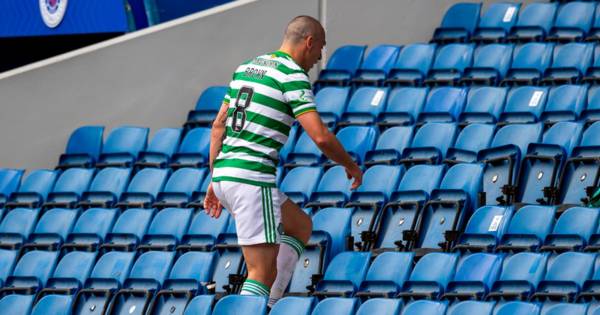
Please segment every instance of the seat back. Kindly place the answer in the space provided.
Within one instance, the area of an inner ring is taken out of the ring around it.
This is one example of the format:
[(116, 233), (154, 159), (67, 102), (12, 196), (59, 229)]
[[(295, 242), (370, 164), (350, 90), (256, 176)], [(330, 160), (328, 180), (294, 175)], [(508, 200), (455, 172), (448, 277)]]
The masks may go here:
[(314, 297), (299, 297), (289, 296), (281, 299), (273, 306), (269, 314), (272, 315), (310, 315), (317, 301)]
[(509, 302), (505, 304), (499, 305), (497, 310), (496, 315), (538, 315), (540, 311), (540, 307), (534, 303), (515, 301), (513, 302)]
[(396, 63), (394, 66), (395, 70), (413, 71), (418, 73), (423, 76), (426, 76), (433, 62), (436, 48), (436, 44), (428, 44), (416, 43), (404, 46), (399, 55)]
[[(367, 282), (372, 281), (390, 281), (395, 284), (398, 288), (402, 288), (406, 279), (407, 281), (412, 270), (414, 255), (414, 253), (386, 252), (377, 256), (373, 261), (370, 266), (365, 279)], [(388, 266), (394, 266), (394, 268), (388, 268)]]
[(130, 199), (135, 199), (136, 195), (145, 195), (149, 196), (153, 199), (155, 199), (157, 195), (163, 188), (167, 179), (170, 174), (170, 170), (166, 169), (162, 169), (146, 168), (138, 172), (132, 179), (128, 186), (127, 191), (127, 197)]
[(75, 224), (79, 212), (71, 209), (66, 209), (54, 208), (56, 209), (51, 209), (44, 213), (38, 222), (31, 240), (32, 241), (43, 243), (44, 242), (55, 237), (52, 236), (58, 236), (58, 241), (61, 242), (65, 240)]
[(514, 283), (523, 282), (527, 283), (526, 290), (530, 290), (530, 288), (536, 288), (539, 283), (544, 277), (546, 269), (546, 265), (549, 255), (546, 253), (536, 253), (522, 252), (506, 257), (502, 265), (502, 269), (498, 281), (494, 284), (493, 291), (500, 290), (509, 291), (517, 289), (519, 288), (511, 284)]
[(97, 254), (93, 252), (82, 252), (74, 251), (66, 254), (58, 263), (50, 280), (48, 285), (53, 287), (72, 288), (80, 288), (86, 281), (91, 272), (95, 262)]
[(20, 235), (23, 239), (21, 242), (27, 239), (27, 238), (33, 231), (39, 214), (39, 210), (33, 209), (20, 208), (16, 208), (7, 213), (0, 224), (0, 234), (15, 234)]
[(104, 126), (82, 126), (73, 131), (68, 140), (65, 151), (66, 155), (73, 154), (85, 154), (90, 156), (95, 161), (97, 161), (102, 150)]
[(544, 30), (546, 34), (549, 32), (553, 22), (558, 7), (557, 3), (531, 3), (524, 7), (520, 12), (516, 25), (516, 27), (537, 27)]
[(160, 238), (164, 236), (175, 239), (173, 241), (179, 242), (184, 234), (187, 230), (192, 216), (192, 209), (176, 208), (167, 208), (160, 211), (156, 214), (149, 227), (145, 238), (150, 238), (155, 237)]
[(373, 87), (359, 87), (353, 94), (346, 109), (346, 113), (355, 113), (368, 114), (376, 118), (385, 108), (387, 97), (389, 92), (389, 88)]
[(512, 27), (516, 22), (519, 9), (520, 11), (521, 4), (517, 3), (499, 2), (490, 4), (488, 8), (485, 13), (481, 16), (478, 27), (480, 29), (503, 29), (507, 34)]
[(145, 289), (148, 285), (148, 282), (153, 283), (148, 287), (152, 288), (159, 288), (169, 273), (173, 264), (175, 253), (171, 252), (165, 252), (151, 251), (142, 254), (138, 257), (132, 268), (124, 287), (128, 287), (128, 283), (133, 288), (140, 286)]
[(350, 315), (354, 314), (358, 308), (360, 303), (357, 298), (343, 298), (335, 297), (326, 299), (317, 304), (312, 313), (312, 315), (324, 315), (329, 314)]
[(213, 111), (218, 112), (220, 109), (224, 98), (228, 90), (229, 86), (208, 86), (200, 95), (196, 103), (195, 110), (204, 111)]
[(373, 314), (390, 315), (394, 315), (399, 314), (400, 310), (402, 306), (402, 301), (397, 299), (372, 298), (363, 303), (359, 308), (356, 313), (356, 315), (366, 315)]
[(453, 305), (449, 307), (447, 314), (450, 315), (467, 315), (471, 314), (488, 315), (492, 315), (493, 309), (494, 311), (495, 302), (466, 301), (462, 301)]
[(228, 295), (219, 300), (216, 304), (213, 310), (213, 315), (234, 315), (238, 314), (241, 309), (250, 314), (265, 314), (267, 309), (267, 300), (265, 297), (257, 296), (232, 295)]
[(198, 295), (191, 300), (185, 308), (184, 315), (211, 315), (212, 311), (212, 307), (214, 300), (214, 295)]
[(563, 121), (568, 120), (572, 121), (577, 120), (582, 111), (586, 107), (587, 87), (578, 85), (561, 85), (551, 88), (548, 96), (548, 100), (542, 117), (543, 120), (552, 122), (557, 121)]
[(94, 175), (94, 169), (72, 168), (64, 171), (57, 180), (52, 191), (52, 194), (61, 193), (72, 193), (79, 197), (80, 197), (82, 193), (88, 189)]
[(364, 55), (367, 47), (366, 46), (352, 45), (346, 45), (338, 48), (334, 52), (329, 59), (327, 65), (326, 70), (338, 70), (347, 71), (352, 77), (361, 64), (362, 64)]
[(454, 142), (456, 137), (457, 129), (456, 125), (451, 123), (427, 123), (417, 130), (413, 139), (411, 146), (411, 148), (436, 148), (442, 156), (445, 156), (448, 149)]
[(434, 189), (438, 188), (443, 176), (444, 170), (444, 166), (440, 165), (415, 165), (407, 170), (404, 176), (400, 182), (397, 190), (401, 192), (416, 191), (424, 192), (426, 197), (429, 196)]
[(498, 120), (503, 109), (507, 93), (507, 88), (501, 87), (475, 87), (470, 89), (467, 98), (467, 102), (464, 110), (460, 117), (461, 117), (460, 121), (473, 122), (477, 122), (494, 123)]
[(18, 193), (33, 193), (39, 195), (43, 199), (45, 199), (52, 189), (59, 174), (57, 171), (47, 170), (35, 170), (30, 173), (23, 181), (19, 189)]
[(393, 127), (384, 131), (378, 139), (374, 150), (395, 150), (401, 153), (403, 149), (409, 146), (411, 142), (413, 133), (413, 127), (405, 126), (401, 126), (397, 127)]
[(559, 7), (554, 24), (554, 29), (559, 30), (564, 29), (570, 31), (574, 29), (580, 30), (583, 34), (589, 31), (592, 25), (596, 6), (594, 3), (576, 2), (572, 2), (570, 3), (565, 3)]
[(384, 200), (388, 200), (391, 195), (395, 190), (404, 172), (403, 168), (399, 166), (381, 165), (374, 165), (365, 171), (362, 184), (356, 191), (359, 195), (362, 193), (378, 193), (383, 194)]
[(341, 166), (334, 166), (325, 172), (320, 181), (316, 191), (321, 192), (340, 192), (349, 197), (350, 193), (350, 189), (352, 182), (345, 177), (345, 169)]
[(436, 301), (418, 300), (420, 301), (415, 301), (408, 304), (402, 309), (401, 315), (440, 315), (445, 314), (449, 302), (445, 301), (440, 302)]
[(27, 287), (33, 286), (38, 288), (45, 286), (46, 282), (54, 270), (58, 259), (58, 252), (50, 252), (33, 250), (24, 254), (19, 260), (7, 282), (9, 286), (13, 286), (18, 287), (22, 286)]
[(424, 108), (419, 117), (419, 121), (438, 122), (449, 122), (456, 121), (459, 115), (462, 111), (466, 100), (467, 93), (465, 89), (452, 87), (439, 87), (431, 90), (429, 94)]
[(86, 287), (91, 288), (104, 288), (109, 287), (116, 288), (121, 286), (129, 275), (135, 259), (136, 253), (134, 252), (125, 252), (111, 251), (104, 254), (98, 259), (86, 284)]
[(548, 93), (548, 88), (544, 87), (524, 86), (514, 88), (509, 91), (505, 108), (503, 113), (501, 116), (501, 120), (511, 123), (530, 123), (538, 121), (545, 107)]
[(359, 70), (378, 70), (382, 71), (387, 74), (396, 61), (398, 54), (400, 50), (400, 47), (395, 45), (379, 45), (372, 48), (360, 67)]
[(118, 210), (114, 209), (92, 208), (84, 211), (79, 217), (69, 237), (70, 238), (76, 237), (77, 234), (81, 234), (84, 239), (88, 239), (87, 235), (95, 235), (98, 241), (102, 242), (102, 241), (113, 225), (116, 220)]
[(200, 186), (206, 175), (206, 169), (185, 168), (181, 168), (171, 174), (169, 178), (164, 187), (163, 192), (168, 193), (183, 193), (189, 198), (193, 192), (198, 190)]
[(539, 43), (534, 42), (516, 46), (513, 53), (513, 57), (511, 67), (511, 69), (534, 70), (539, 74), (543, 74), (550, 65), (552, 61), (554, 44), (548, 43)]
[(148, 128), (124, 126), (112, 130), (105, 142), (103, 149), (102, 154), (121, 154), (123, 153), (128, 154), (133, 157), (137, 157), (138, 153), (146, 148), (148, 133), (149, 132)]
[(459, 258), (458, 254), (440, 253), (429, 253), (421, 258), (414, 267), (408, 282), (404, 286), (413, 285), (410, 283), (427, 282), (433, 282), (438, 284), (443, 288), (445, 288), (449, 282), (453, 279), (456, 265), (458, 262)]
[(474, 45), (470, 44), (449, 44), (439, 48), (436, 55), (432, 68), (433, 71), (451, 71), (461, 73), (468, 67), (471, 66), (474, 49)]
[(566, 303), (559, 303), (554, 305), (548, 305), (547, 307), (543, 307), (541, 313), (543, 315), (559, 315), (564, 314), (581, 315), (585, 315), (589, 305), (584, 304)]
[(217, 259), (217, 252), (187, 252), (179, 257), (173, 266), (169, 275), (169, 281), (171, 284), (172, 288), (177, 288), (177, 283), (193, 282), (195, 285), (191, 288), (198, 287), (202, 283), (204, 283), (212, 281), (212, 275)]
[(473, 69), (494, 69), (500, 78), (504, 77), (510, 67), (510, 63), (512, 58), (513, 46), (506, 44), (490, 44), (488, 45), (480, 46), (475, 50), (473, 64)]
[(319, 167), (296, 167), (287, 173), (280, 186), (280, 190), (289, 196), (299, 194), (306, 200), (307, 200), (316, 188), (323, 173), (323, 169)]
[(333, 114), (336, 119), (340, 118), (344, 112), (346, 108), (350, 94), (350, 88), (346, 87), (326, 87), (319, 90), (315, 97), (315, 103), (316, 103), (318, 112), (322, 114), (325, 113)]
[(353, 284), (355, 288), (358, 288), (366, 276), (369, 265), (371, 254), (367, 252), (343, 252), (336, 255), (330, 262), (324, 275), (324, 281), (348, 281)]
[[(552, 206), (527, 205), (518, 210), (513, 216), (508, 227), (506, 234), (512, 234), (517, 236), (522, 235), (526, 235), (535, 237), (540, 242), (544, 240), (546, 236), (551, 232), (554, 225), (554, 219), (556, 208)], [(512, 240), (516, 242), (518, 240)]]
[(443, 28), (457, 29), (455, 28), (463, 29), (469, 33), (473, 33), (479, 21), (479, 17), (481, 8), (481, 4), (477, 3), (456, 3), (447, 10), (442, 20), (440, 28), (445, 29)]
[(210, 128), (199, 127), (193, 129), (188, 132), (182, 141), (179, 147), (178, 153), (194, 153), (201, 154), (204, 156), (208, 156), (209, 147), (210, 143)]
[(593, 51), (594, 47), (592, 44), (582, 43), (567, 43), (569, 44), (559, 45), (555, 47), (553, 56), (552, 69), (569, 69), (569, 68), (577, 70), (579, 75), (585, 74), (588, 68), (592, 64), (593, 58)]
[(174, 153), (175, 153), (179, 145), (180, 140), (182, 131), (180, 128), (162, 128), (157, 131), (154, 135), (151, 141), (150, 140), (146, 149), (147, 152), (158, 153), (164, 154), (169, 157)]
[(395, 88), (390, 91), (385, 112), (388, 113), (392, 113), (396, 115), (406, 115), (405, 119), (407, 124), (411, 124), (415, 122), (423, 107), (428, 93), (428, 88), (422, 87), (398, 87), (400, 88)]
[(88, 192), (111, 192), (117, 199), (126, 188), (128, 184), (131, 173), (131, 169), (125, 168), (106, 168), (99, 171), (94, 178), (89, 188)]

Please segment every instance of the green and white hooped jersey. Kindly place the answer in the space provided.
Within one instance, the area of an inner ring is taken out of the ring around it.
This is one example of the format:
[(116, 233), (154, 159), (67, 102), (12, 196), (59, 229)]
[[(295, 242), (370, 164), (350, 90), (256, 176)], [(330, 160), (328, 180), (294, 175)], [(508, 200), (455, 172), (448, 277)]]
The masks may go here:
[(213, 165), (213, 181), (233, 181), (260, 186), (275, 187), (276, 167), (279, 157), (279, 151), (286, 142), (293, 122), (299, 115), (316, 109), (310, 82), (306, 73), (288, 54), (278, 51), (257, 57), (239, 66), (235, 72), (224, 102), (229, 104), (226, 125), (226, 134), (221, 151)]

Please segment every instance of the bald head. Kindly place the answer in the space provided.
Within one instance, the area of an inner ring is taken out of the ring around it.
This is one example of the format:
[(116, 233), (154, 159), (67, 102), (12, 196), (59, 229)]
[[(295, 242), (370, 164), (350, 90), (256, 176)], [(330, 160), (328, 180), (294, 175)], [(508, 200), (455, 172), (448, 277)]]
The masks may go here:
[(284, 41), (292, 44), (296, 44), (302, 41), (311, 35), (313, 38), (324, 39), (325, 33), (323, 28), (319, 21), (312, 17), (303, 15), (302, 16), (298, 16), (291, 20), (288, 24), (285, 32)]
[(280, 50), (289, 54), (297, 64), (301, 66), (305, 71), (309, 71), (321, 58), (323, 48), (326, 44), (325, 37), (325, 31), (319, 21), (312, 17), (308, 16), (297, 16), (288, 23)]

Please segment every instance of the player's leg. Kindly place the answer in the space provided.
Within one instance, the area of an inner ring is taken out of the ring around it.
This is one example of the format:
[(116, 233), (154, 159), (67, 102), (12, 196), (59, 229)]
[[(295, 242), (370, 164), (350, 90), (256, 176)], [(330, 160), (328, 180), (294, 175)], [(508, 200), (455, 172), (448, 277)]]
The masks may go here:
[(256, 245), (252, 245), (242, 246), (243, 253), (248, 273), (248, 276), (242, 287), (240, 294), (245, 295), (256, 295), (269, 296), (270, 290), (276, 277), (277, 261), (277, 257), (279, 245), (275, 244), (258, 244)]

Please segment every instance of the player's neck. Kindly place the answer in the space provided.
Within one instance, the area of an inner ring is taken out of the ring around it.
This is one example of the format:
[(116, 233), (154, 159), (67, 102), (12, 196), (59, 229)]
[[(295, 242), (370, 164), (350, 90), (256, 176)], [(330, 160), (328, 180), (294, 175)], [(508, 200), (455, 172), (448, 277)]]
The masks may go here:
[(295, 49), (284, 44), (277, 50), (289, 55), (294, 61), (295, 63), (303, 68), (301, 60), (302, 60), (299, 50)]

